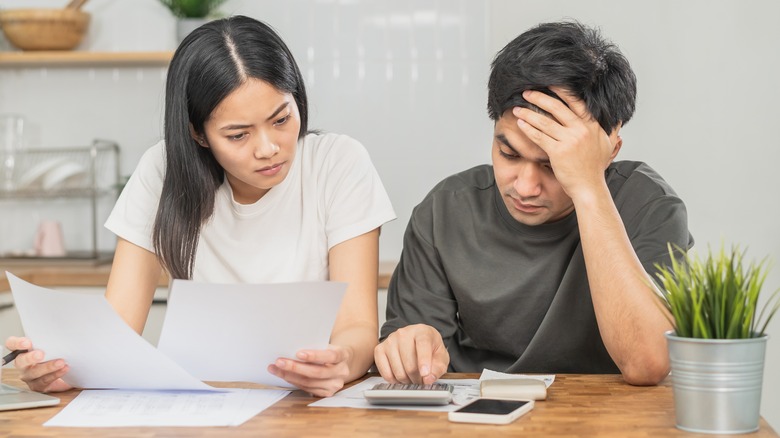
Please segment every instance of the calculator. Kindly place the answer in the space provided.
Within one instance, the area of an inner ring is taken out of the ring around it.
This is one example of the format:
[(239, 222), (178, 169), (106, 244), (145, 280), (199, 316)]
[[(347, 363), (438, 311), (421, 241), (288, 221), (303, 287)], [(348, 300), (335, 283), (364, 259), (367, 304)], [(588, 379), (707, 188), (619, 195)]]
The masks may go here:
[(427, 384), (400, 384), (380, 383), (368, 390), (364, 390), (364, 397), (370, 403), (376, 405), (445, 405), (450, 403), (454, 387), (452, 384), (441, 383)]

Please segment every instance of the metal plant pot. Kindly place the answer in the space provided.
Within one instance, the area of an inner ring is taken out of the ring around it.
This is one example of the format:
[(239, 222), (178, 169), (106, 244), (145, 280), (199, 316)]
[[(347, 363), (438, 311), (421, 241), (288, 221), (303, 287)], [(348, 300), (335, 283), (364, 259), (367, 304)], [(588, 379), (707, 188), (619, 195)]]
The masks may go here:
[(759, 429), (761, 392), (767, 335), (755, 338), (739, 339), (702, 339), (679, 337), (671, 331), (666, 333), (670, 356), (671, 373), (676, 415), (676, 424), (679, 429), (692, 432), (724, 434), (748, 433)]

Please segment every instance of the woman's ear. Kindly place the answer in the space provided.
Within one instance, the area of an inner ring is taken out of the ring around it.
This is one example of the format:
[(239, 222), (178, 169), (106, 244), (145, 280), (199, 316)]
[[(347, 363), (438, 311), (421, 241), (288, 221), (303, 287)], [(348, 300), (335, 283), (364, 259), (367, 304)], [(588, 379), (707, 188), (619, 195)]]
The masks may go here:
[(190, 122), (189, 126), (190, 134), (193, 139), (199, 144), (203, 147), (207, 148), (209, 147), (208, 143), (205, 138), (205, 135), (200, 134), (195, 131), (194, 127)]

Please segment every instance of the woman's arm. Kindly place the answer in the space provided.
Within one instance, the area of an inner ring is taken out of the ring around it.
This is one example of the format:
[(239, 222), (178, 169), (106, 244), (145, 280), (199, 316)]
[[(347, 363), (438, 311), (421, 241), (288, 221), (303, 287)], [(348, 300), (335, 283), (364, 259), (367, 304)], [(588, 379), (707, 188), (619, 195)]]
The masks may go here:
[(145, 325), (162, 269), (155, 254), (119, 237), (117, 244), (106, 292), (106, 298), (123, 320), (140, 335)]
[(308, 392), (318, 396), (330, 396), (343, 387), (344, 383), (351, 381), (365, 374), (373, 362), (373, 352), (378, 340), (377, 299), (378, 253), (379, 228), (336, 245), (329, 252), (329, 272), (331, 281), (344, 282), (348, 284), (330, 339), (330, 345), (327, 350), (302, 350), (297, 353), (295, 360), (281, 358), (268, 367), (269, 372)]
[(330, 281), (346, 282), (348, 286), (331, 335), (331, 344), (346, 347), (350, 354), (349, 373), (345, 381), (351, 381), (364, 375), (373, 363), (373, 351), (378, 342), (377, 296), (378, 261), (378, 248), (379, 228), (354, 238), (333, 247), (329, 254)]

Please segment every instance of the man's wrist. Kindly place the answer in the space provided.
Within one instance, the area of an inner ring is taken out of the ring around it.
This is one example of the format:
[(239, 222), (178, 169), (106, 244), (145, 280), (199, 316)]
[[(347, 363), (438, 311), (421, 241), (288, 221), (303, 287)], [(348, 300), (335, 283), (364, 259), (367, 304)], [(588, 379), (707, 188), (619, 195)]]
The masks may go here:
[(576, 190), (571, 190), (571, 193), (567, 193), (571, 198), (577, 212), (585, 212), (592, 208), (597, 206), (607, 199), (612, 200), (611, 194), (605, 180), (601, 182), (582, 186)]

